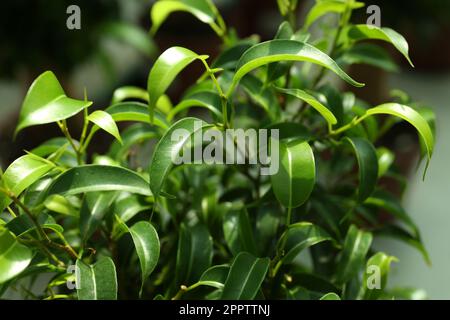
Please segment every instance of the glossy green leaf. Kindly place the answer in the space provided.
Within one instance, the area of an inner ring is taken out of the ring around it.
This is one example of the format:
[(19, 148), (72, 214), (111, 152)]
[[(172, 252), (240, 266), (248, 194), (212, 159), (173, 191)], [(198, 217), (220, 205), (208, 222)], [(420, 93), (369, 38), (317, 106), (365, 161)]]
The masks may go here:
[(335, 293), (331, 292), (333, 293), (328, 293), (324, 295), (319, 299), (321, 300), (341, 300), (339, 296)]
[(85, 165), (67, 170), (56, 178), (47, 191), (47, 197), (53, 194), (72, 195), (88, 192), (101, 191), (122, 191), (144, 195), (151, 195), (148, 182), (136, 173), (128, 169), (115, 166), (91, 165)]
[(326, 14), (331, 13), (340, 13), (340, 14), (344, 13), (348, 5), (352, 10), (364, 7), (364, 3), (355, 1), (348, 2), (344, 1), (334, 0), (328, 0), (324, 1), (316, 1), (316, 3), (311, 9), (308, 13), (304, 26), (304, 30), (308, 28), (318, 19)]
[(388, 275), (390, 271), (390, 266), (392, 262), (396, 262), (399, 260), (393, 256), (389, 256), (382, 252), (380, 252), (369, 258), (367, 264), (366, 269), (364, 273), (362, 291), (364, 301), (365, 300), (374, 300), (378, 299), (387, 285)]
[(285, 94), (291, 95), (305, 102), (311, 106), (322, 115), (327, 122), (331, 126), (337, 123), (337, 120), (333, 113), (313, 96), (302, 90), (298, 89), (289, 89), (277, 88), (277, 90)]
[[(182, 150), (186, 143), (190, 142), (192, 135), (212, 126), (201, 120), (196, 118), (188, 117), (180, 120), (170, 127), (163, 137), (160, 140), (155, 148), (149, 172), (150, 176), (150, 187), (155, 197), (159, 196), (166, 178), (174, 164), (172, 159)], [(174, 132), (183, 133), (181, 137), (177, 135), (177, 141), (174, 141), (172, 136)]]
[(110, 114), (106, 112), (101, 110), (97, 110), (92, 113), (88, 116), (88, 120), (92, 122), (97, 126), (110, 134), (114, 137), (120, 142), (122, 142), (121, 136), (120, 135), (119, 130), (113, 118)]
[(122, 221), (126, 222), (133, 218), (137, 214), (144, 211), (151, 209), (152, 205), (147, 202), (145, 202), (140, 198), (143, 198), (135, 195), (127, 194), (122, 198), (117, 200), (114, 206), (114, 212), (118, 214)]
[(84, 197), (80, 213), (80, 232), (83, 242), (87, 241), (97, 229), (104, 220), (105, 215), (107, 214), (115, 199), (117, 195), (117, 192), (111, 191), (105, 192), (88, 192)]
[(168, 121), (170, 121), (179, 113), (192, 107), (201, 107), (207, 109), (219, 119), (222, 121), (221, 102), (221, 98), (217, 93), (210, 91), (205, 91), (201, 92), (197, 92), (187, 97), (177, 105), (171, 110), (167, 117)]
[(69, 118), (90, 106), (93, 102), (87, 101), (77, 100), (67, 97), (64, 91), (56, 77), (51, 71), (46, 71), (37, 78), (30, 87), (24, 100), (19, 118), (19, 122), (15, 132), (15, 134), (27, 127), (55, 122)]
[(399, 69), (397, 65), (384, 48), (378, 46), (374, 44), (368, 43), (360, 43), (362, 44), (357, 44), (348, 50), (345, 51), (336, 61), (339, 65), (365, 64), (380, 68), (389, 72), (395, 72)]
[(226, 300), (250, 300), (255, 298), (266, 275), (270, 262), (269, 258), (257, 258), (246, 252), (241, 252), (234, 260), (231, 266), (227, 279), (226, 279), (221, 299)]
[(390, 43), (407, 59), (411, 66), (415, 67), (414, 66), (409, 56), (409, 47), (407, 42), (404, 37), (395, 31), (389, 28), (378, 28), (377, 26), (364, 24), (360, 24), (351, 26), (348, 31), (348, 36), (352, 39), (356, 41), (368, 39), (372, 39), (385, 41)]
[(61, 195), (56, 194), (47, 198), (44, 203), (45, 208), (51, 211), (62, 214), (68, 216), (72, 216), (77, 217), (78, 213), (77, 209), (73, 206), (71, 202)]
[(203, 272), (211, 265), (213, 253), (213, 242), (207, 228), (203, 225), (198, 225), (191, 227), (184, 224), (180, 227), (176, 265), (176, 283), (179, 285), (188, 285), (196, 283), (200, 278)]
[(111, 258), (107, 257), (102, 257), (94, 265), (88, 265), (80, 260), (76, 260), (77, 274), (77, 294), (79, 300), (117, 300), (117, 290), (118, 288), (117, 283), (116, 268)]
[(281, 109), (276, 97), (270, 89), (266, 88), (261, 80), (251, 74), (248, 74), (241, 80), (240, 85), (251, 98), (255, 103), (262, 107), (269, 116), (273, 122), (280, 119), (280, 111)]
[(315, 245), (324, 241), (334, 241), (332, 237), (325, 231), (319, 227), (311, 223), (307, 222), (301, 222), (290, 225), (288, 229), (282, 236), (278, 244), (284, 243), (285, 254), (282, 259), (282, 263), (288, 264), (292, 262), (300, 252), (311, 246)]
[(148, 76), (147, 87), (149, 95), (149, 103), (150, 121), (153, 121), (155, 107), (158, 100), (165, 92), (179, 73), (191, 63), (198, 59), (204, 59), (206, 56), (200, 56), (188, 49), (181, 47), (171, 47), (162, 53), (155, 62)]
[(280, 142), (279, 167), (279, 171), (271, 176), (272, 187), (276, 197), (281, 204), (289, 208), (294, 208), (303, 204), (309, 197), (314, 187), (315, 181), (315, 163), (313, 151), (308, 143), (300, 140), (296, 140), (288, 143)]
[(387, 172), (393, 163), (394, 163), (395, 157), (394, 153), (388, 149), (383, 147), (381, 147), (377, 149), (378, 165), (379, 170), (378, 175), (378, 177), (384, 176)]
[[(12, 232), (17, 236), (22, 236), (26, 234), (36, 230), (36, 226), (29, 216), (25, 214), (21, 214), (9, 221), (5, 226), (8, 230)], [(61, 234), (64, 230), (62, 226), (58, 225), (53, 217), (45, 213), (41, 213), (36, 217), (39, 224), (42, 228), (54, 231)]]
[[(1, 177), (1, 186), (6, 189), (12, 192), (15, 196), (19, 196), (21, 193), (47, 173), (54, 168), (54, 165), (50, 162), (33, 155), (29, 154), (21, 157), (14, 161), (6, 170)], [(5, 194), (0, 192), (0, 213), (12, 202)]]
[(217, 14), (217, 10), (212, 2), (207, 0), (167, 0), (163, 1), (157, 1), (153, 6), (151, 10), (151, 14), (152, 25), (151, 32), (154, 34), (164, 22), (171, 13), (179, 11), (187, 12), (195, 16), (199, 20), (209, 25), (214, 24)]
[(218, 289), (223, 289), (226, 280), (230, 269), (231, 268), (227, 265), (217, 265), (211, 267), (204, 272), (200, 278), (200, 282), (206, 285), (214, 287)]
[(358, 163), (359, 171), (359, 178), (358, 201), (362, 202), (370, 196), (375, 188), (377, 182), (378, 176), (378, 160), (377, 156), (376, 151), (372, 143), (366, 139), (362, 138), (351, 137), (347, 137), (343, 139), (350, 144), (354, 151), (356, 155)]
[(148, 106), (142, 103), (136, 102), (123, 102), (121, 103), (115, 104), (107, 108), (105, 111), (110, 114), (115, 122), (129, 121), (133, 121), (142, 122), (154, 125), (166, 130), (169, 126), (164, 116), (159, 111), (155, 110), (154, 119), (152, 124), (150, 121), (148, 113)]
[(249, 219), (248, 212), (244, 209), (236, 211), (230, 211), (226, 213), (223, 219), (223, 229), (225, 241), (226, 241), (231, 252), (235, 255), (243, 251), (248, 252), (252, 254), (256, 254), (256, 246), (254, 238), (252, 226)]
[(233, 78), (233, 83), (227, 94), (229, 96), (233, 92), (234, 88), (245, 75), (251, 71), (259, 67), (273, 62), (286, 61), (305, 61), (314, 63), (326, 68), (334, 72), (344, 80), (357, 87), (361, 87), (365, 85), (355, 81), (349, 76), (326, 54), (309, 44), (293, 40), (272, 40), (255, 45), (247, 50), (240, 59), (236, 68), (236, 72)]
[(133, 225), (129, 230), (133, 240), (140, 263), (142, 279), (141, 292), (146, 279), (148, 278), (155, 268), (159, 259), (160, 251), (160, 245), (159, 238), (157, 232), (150, 222), (144, 221), (140, 221)]
[(2, 226), (0, 226), (0, 285), (15, 277), (25, 270), (30, 263), (32, 258), (32, 251), (25, 246), (19, 243), (11, 233)]
[(139, 87), (133, 86), (123, 86), (125, 87), (121, 87), (114, 90), (112, 99), (111, 104), (116, 104), (121, 102), (125, 100), (133, 99), (142, 100), (148, 102), (149, 98), (149, 94), (146, 90)]
[(244, 53), (249, 48), (256, 43), (253, 38), (252, 39), (244, 40), (231, 47), (224, 50), (217, 58), (214, 62), (211, 67), (214, 68), (221, 68), (225, 70), (234, 70), (240, 58)]
[(341, 256), (337, 267), (336, 278), (337, 283), (342, 284), (346, 283), (358, 274), (364, 263), (367, 254), (372, 242), (372, 234), (358, 229), (358, 228), (351, 224), (346, 236)]

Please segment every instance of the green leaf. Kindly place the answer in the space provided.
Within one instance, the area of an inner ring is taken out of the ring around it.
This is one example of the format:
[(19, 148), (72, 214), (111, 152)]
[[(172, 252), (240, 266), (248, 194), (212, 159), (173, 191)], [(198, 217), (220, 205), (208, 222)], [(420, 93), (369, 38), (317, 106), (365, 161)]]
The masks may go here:
[(379, 170), (378, 173), (378, 177), (382, 177), (389, 169), (394, 162), (395, 158), (395, 156), (393, 152), (386, 148), (382, 147), (378, 148), (377, 147), (378, 166)]
[(392, 59), (385, 49), (376, 45), (369, 43), (360, 43), (362, 44), (357, 44), (348, 50), (347, 50), (335, 61), (340, 65), (365, 64), (380, 68), (386, 71), (391, 72), (395, 72), (399, 69), (396, 63)]
[[(1, 186), (12, 192), (17, 197), (30, 186), (55, 167), (51, 162), (30, 154), (17, 158), (6, 170), (1, 177)], [(12, 202), (5, 194), (0, 192), (0, 213)]]
[(108, 212), (114, 201), (117, 195), (117, 192), (111, 191), (105, 192), (88, 192), (84, 197), (80, 213), (80, 232), (83, 242), (87, 241), (97, 229), (99, 225), (103, 222), (105, 216)]
[(288, 264), (292, 262), (300, 252), (311, 246), (315, 245), (324, 241), (334, 241), (334, 239), (325, 231), (319, 227), (311, 223), (307, 222), (301, 222), (290, 225), (288, 229), (282, 236), (278, 244), (285, 243), (285, 247), (284, 248), (286, 253), (282, 259), (282, 263)]
[(226, 279), (221, 299), (226, 300), (250, 300), (255, 298), (266, 275), (270, 262), (269, 258), (257, 258), (246, 252), (241, 252), (234, 260), (231, 266), (227, 279)]
[(256, 77), (251, 74), (247, 74), (242, 80), (240, 84), (245, 91), (251, 98), (256, 103), (262, 107), (267, 114), (268, 114), (272, 121), (276, 121), (281, 117), (280, 112), (281, 108), (275, 96), (272, 91), (265, 87), (262, 81)]
[(197, 92), (187, 97), (177, 105), (173, 108), (167, 116), (168, 121), (170, 121), (180, 112), (188, 109), (192, 107), (200, 107), (205, 108), (208, 110), (220, 120), (218, 121), (222, 121), (221, 102), (221, 98), (217, 93), (210, 91), (204, 91), (202, 92)]
[(77, 209), (73, 206), (71, 202), (61, 195), (56, 194), (47, 198), (44, 203), (45, 208), (51, 211), (62, 214), (68, 216), (72, 216), (77, 217), (78, 213)]
[(286, 61), (305, 61), (317, 64), (334, 72), (343, 79), (349, 83), (357, 87), (361, 87), (365, 85), (355, 81), (349, 76), (327, 55), (313, 46), (306, 43), (293, 40), (272, 40), (255, 45), (247, 50), (240, 59), (236, 68), (236, 72), (233, 78), (232, 85), (228, 91), (227, 96), (230, 96), (235, 87), (244, 76), (251, 71), (259, 67), (273, 62)]
[(248, 252), (252, 254), (256, 254), (256, 246), (254, 238), (253, 231), (249, 218), (247, 210), (244, 208), (238, 211), (232, 210), (226, 213), (223, 219), (223, 229), (225, 241), (226, 241), (231, 252), (235, 255), (243, 251)]
[(336, 293), (332, 292), (330, 293), (328, 293), (324, 295), (319, 299), (321, 300), (341, 300), (340, 298)]
[(121, 103), (115, 104), (107, 108), (105, 111), (110, 114), (115, 122), (130, 121), (135, 121), (142, 122), (155, 125), (163, 129), (168, 129), (168, 124), (164, 116), (158, 111), (155, 112), (153, 122), (151, 122), (148, 113), (148, 106), (142, 103), (136, 102), (123, 102)]
[(210, 267), (212, 261), (213, 251), (213, 242), (207, 228), (203, 225), (198, 224), (193, 227), (182, 224), (180, 229), (176, 265), (176, 283), (179, 285), (189, 285), (197, 282), (205, 270)]
[(348, 5), (352, 10), (364, 7), (364, 3), (360, 2), (352, 1), (351, 2), (347, 1), (331, 0), (327, 0), (325, 1), (316, 1), (316, 3), (308, 13), (304, 26), (304, 29), (308, 29), (314, 22), (324, 15), (330, 13), (338, 13), (343, 14), (347, 9)]
[(141, 286), (140, 295), (142, 295), (142, 290), (146, 279), (148, 278), (155, 268), (159, 259), (160, 251), (160, 245), (159, 238), (157, 232), (150, 222), (144, 221), (140, 221), (133, 225), (129, 230), (133, 240), (140, 262), (142, 278), (142, 282)]
[[(122, 144), (122, 140), (120, 135), (119, 130), (113, 118), (110, 114), (106, 112), (101, 110), (97, 110), (92, 113), (88, 116), (88, 120), (92, 122), (97, 126), (110, 134), (114, 137)], [(91, 130), (95, 130), (94, 128)]]
[[(196, 118), (188, 117), (189, 118), (184, 118), (173, 124), (160, 140), (155, 148), (149, 172), (150, 176), (150, 187), (155, 197), (159, 196), (166, 178), (174, 164), (173, 161), (173, 157), (177, 155), (190, 140), (195, 133), (212, 126), (201, 120)], [(172, 140), (172, 134), (176, 131), (186, 133), (177, 142)], [(194, 126), (199, 123), (198, 127)]]
[(214, 62), (211, 67), (216, 69), (217, 68), (221, 68), (225, 70), (233, 70), (235, 69), (240, 57), (244, 54), (245, 51), (255, 44), (255, 42), (252, 38), (248, 40), (244, 40), (231, 47), (224, 50), (217, 58)]
[(77, 292), (79, 300), (117, 300), (117, 283), (116, 268), (111, 258), (107, 257), (102, 257), (93, 265), (88, 265), (80, 260), (76, 260), (77, 274)]
[(116, 104), (129, 99), (135, 99), (142, 100), (148, 102), (149, 100), (149, 95), (147, 91), (146, 90), (139, 87), (133, 86), (123, 86), (125, 87), (121, 87), (114, 90), (112, 99), (111, 104)]
[(223, 289), (225, 283), (230, 269), (231, 268), (227, 265), (217, 265), (211, 267), (204, 272), (200, 278), (199, 282), (204, 283), (209, 286), (215, 287), (215, 288), (219, 289)]
[(50, 71), (46, 71), (39, 76), (31, 85), (24, 100), (19, 118), (19, 123), (15, 131), (15, 135), (24, 128), (32, 126), (50, 123), (70, 118), (84, 109), (90, 106), (93, 102), (72, 99), (66, 96), (62, 87), (54, 74)]
[(330, 127), (338, 122), (333, 113), (325, 106), (321, 103), (313, 96), (302, 90), (298, 89), (289, 89), (277, 88), (278, 91), (295, 97), (305, 102), (310, 105), (323, 116), (328, 123)]
[(415, 67), (414, 66), (409, 56), (409, 47), (407, 42), (404, 37), (395, 31), (389, 28), (378, 28), (377, 26), (364, 24), (354, 25), (349, 28), (348, 33), (348, 37), (356, 41), (368, 39), (372, 39), (385, 41), (390, 43), (407, 59), (411, 66)]
[[(369, 258), (367, 264), (366, 269), (364, 273), (362, 291), (364, 300), (375, 300), (379, 298), (386, 286), (389, 272), (390, 272), (390, 264), (399, 260), (393, 256), (389, 256), (382, 252), (380, 252)], [(377, 281), (376, 284), (373, 280)], [(379, 286), (377, 289), (377, 285)]]
[(207, 56), (200, 56), (188, 49), (181, 47), (171, 47), (162, 53), (155, 62), (148, 76), (147, 87), (149, 95), (149, 101), (150, 121), (153, 122), (154, 110), (159, 99), (165, 92), (179, 73), (186, 67), (197, 59), (205, 59)]
[(15, 277), (19, 275), (23, 271), (27, 268), (31, 261), (32, 257), (32, 251), (24, 245), (20, 244), (10, 232), (3, 227), (0, 227), (0, 285)]
[[(21, 214), (9, 221), (5, 226), (8, 230), (12, 232), (17, 236), (22, 236), (26, 234), (36, 230), (36, 226), (29, 216), (25, 214)], [(45, 213), (41, 213), (36, 217), (39, 224), (43, 229), (47, 229), (52, 230), (61, 234), (64, 230), (62, 226), (58, 225), (53, 217)]]
[(47, 196), (54, 194), (71, 195), (96, 191), (122, 191), (149, 196), (151, 195), (148, 182), (136, 173), (128, 169), (115, 166), (91, 165), (84, 165), (74, 168), (72, 168), (59, 175), (50, 186), (47, 192)]
[(202, 22), (210, 25), (214, 24), (217, 14), (217, 10), (212, 2), (207, 0), (167, 0), (163, 1), (157, 1), (153, 6), (151, 10), (151, 17), (152, 25), (151, 32), (154, 34), (164, 22), (171, 13), (178, 11), (182, 11), (190, 13)]
[(139, 196), (127, 194), (124, 197), (116, 201), (114, 208), (114, 212), (117, 213), (124, 223), (133, 218), (138, 213), (151, 209), (153, 207), (149, 203), (145, 202)]
[(364, 232), (353, 225), (351, 225), (347, 233), (344, 244), (341, 257), (338, 264), (336, 274), (336, 283), (343, 284), (347, 282), (357, 275), (364, 263), (364, 261), (372, 242), (372, 234), (368, 232)]
[(350, 144), (354, 151), (356, 155), (358, 163), (359, 169), (359, 178), (358, 201), (362, 202), (370, 196), (373, 192), (377, 183), (378, 175), (378, 160), (375, 148), (371, 142), (364, 138), (350, 137), (345, 137), (344, 140)]
[(288, 143), (280, 142), (279, 167), (279, 171), (271, 176), (272, 187), (276, 197), (281, 204), (289, 208), (294, 208), (303, 204), (309, 197), (314, 187), (315, 181), (315, 163), (313, 151), (308, 143), (300, 140), (296, 140)]

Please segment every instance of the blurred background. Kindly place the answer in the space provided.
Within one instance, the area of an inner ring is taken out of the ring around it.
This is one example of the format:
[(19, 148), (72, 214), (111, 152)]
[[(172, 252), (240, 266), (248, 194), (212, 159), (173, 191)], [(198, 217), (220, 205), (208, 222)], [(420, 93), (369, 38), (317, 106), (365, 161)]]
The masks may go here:
[[(199, 53), (216, 56), (221, 42), (208, 27), (186, 13), (172, 14), (153, 39), (148, 36), (150, 26), (149, 11), (153, 1), (147, 0), (3, 0), (0, 12), (0, 166), (4, 169), (25, 150), (29, 150), (59, 133), (56, 124), (25, 129), (13, 142), (13, 134), (21, 104), (28, 88), (34, 79), (45, 70), (53, 70), (69, 96), (81, 98), (86, 87), (89, 99), (94, 101), (94, 108), (104, 108), (109, 106), (114, 88), (126, 85), (145, 87), (152, 61), (165, 49), (174, 45), (185, 46)], [(392, 50), (395, 60), (401, 67), (397, 73), (390, 73), (371, 67), (353, 66), (350, 71), (353, 77), (367, 84), (366, 88), (354, 92), (359, 96), (374, 104), (386, 102), (391, 88), (400, 89), (410, 94), (413, 99), (433, 108), (437, 118), (437, 144), (426, 179), (422, 181), (421, 168), (416, 168), (418, 157), (417, 138), (406, 124), (397, 125), (387, 136), (385, 143), (396, 151), (398, 168), (408, 176), (409, 183), (404, 199), (405, 207), (421, 229), (423, 240), (432, 260), (432, 266), (427, 266), (418, 252), (410, 247), (394, 241), (378, 240), (375, 245), (387, 253), (397, 256), (400, 261), (394, 265), (390, 286), (410, 286), (424, 289), (429, 299), (450, 299), (450, 213), (444, 199), (450, 195), (450, 170), (446, 169), (450, 156), (450, 146), (446, 139), (450, 139), (450, 110), (448, 106), (450, 99), (450, 0), (370, 0), (364, 2), (381, 6), (381, 26), (393, 28), (404, 35), (410, 45), (410, 54), (416, 68), (412, 69)], [(275, 0), (214, 0), (228, 25), (234, 27), (241, 39), (258, 32), (264, 41), (273, 37), (281, 20)], [(169, 93), (175, 102), (184, 88), (191, 84), (201, 73), (201, 66), (194, 66), (183, 73)], [(81, 10), (81, 30), (68, 30), (66, 26), (67, 6), (77, 4)], [(313, 5), (313, 0), (299, 0), (299, 23), (303, 21), (305, 11)], [(365, 23), (368, 16), (364, 9), (355, 12), (352, 22)], [(105, 134), (92, 152), (102, 152), (111, 140)], [(75, 135), (79, 134), (81, 119), (75, 118), (69, 123)], [(422, 293), (418, 292), (417, 298), (422, 298)]]

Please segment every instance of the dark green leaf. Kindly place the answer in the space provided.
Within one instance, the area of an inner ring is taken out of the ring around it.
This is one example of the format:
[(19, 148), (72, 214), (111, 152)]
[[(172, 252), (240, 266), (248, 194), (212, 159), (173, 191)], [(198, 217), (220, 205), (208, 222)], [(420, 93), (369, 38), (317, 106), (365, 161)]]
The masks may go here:
[(103, 257), (94, 264), (89, 266), (80, 260), (76, 260), (77, 272), (77, 292), (79, 300), (117, 300), (117, 283), (116, 268), (111, 258), (107, 257)]

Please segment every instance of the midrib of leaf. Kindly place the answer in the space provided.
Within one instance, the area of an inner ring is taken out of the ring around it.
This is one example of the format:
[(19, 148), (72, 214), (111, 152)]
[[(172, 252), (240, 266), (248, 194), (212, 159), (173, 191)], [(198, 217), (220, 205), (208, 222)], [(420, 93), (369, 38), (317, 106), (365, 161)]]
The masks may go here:
[(257, 259), (252, 265), (252, 266), (249, 270), (245, 279), (243, 282), (244, 286), (243, 284), (242, 289), (239, 295), (239, 300), (241, 297), (241, 296), (245, 289), (247, 285), (248, 279), (249, 279), (252, 272), (258, 261)]
[[(46, 107), (51, 104), (55, 103), (59, 100), (68, 97), (64, 94), (62, 94), (60, 95), (46, 103), (44, 106), (45, 107)], [(42, 111), (42, 108), (39, 108), (35, 110), (31, 112), (30, 112), (26, 118), (28, 118), (36, 113), (37, 113)]]
[(17, 243), (13, 242), (11, 246), (5, 251), (1, 254), (0, 255), (0, 259), (5, 256), (15, 247)]
[[(292, 197), (293, 181), (292, 176), (293, 178), (292, 167), (292, 158), (291, 151), (288, 146), (287, 148), (288, 160), (289, 178), (290, 176), (289, 187), (289, 206), (291, 209), (292, 205)], [(290, 222), (291, 221), (287, 222), (290, 223)]]
[(97, 300), (97, 288), (95, 276), (94, 271), (94, 267), (90, 265), (89, 264), (89, 268), (91, 272), (91, 276), (93, 284), (94, 292), (94, 300)]

